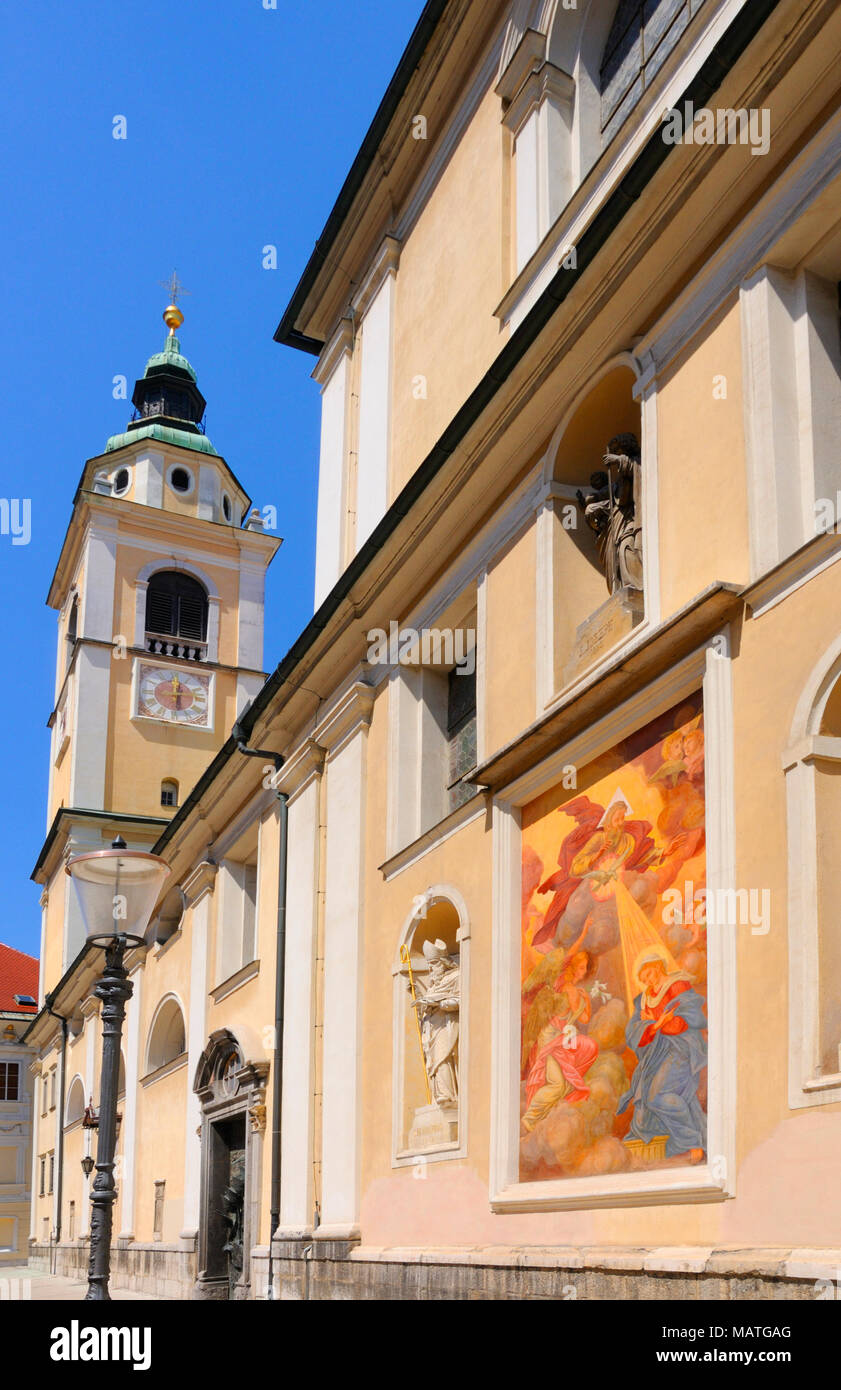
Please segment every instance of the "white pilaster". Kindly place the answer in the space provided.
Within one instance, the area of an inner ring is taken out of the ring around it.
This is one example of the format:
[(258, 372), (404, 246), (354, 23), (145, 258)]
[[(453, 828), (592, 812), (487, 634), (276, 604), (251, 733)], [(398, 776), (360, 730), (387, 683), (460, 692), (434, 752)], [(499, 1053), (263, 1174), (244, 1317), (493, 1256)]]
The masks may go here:
[(319, 808), (324, 752), (310, 741), (283, 767), (277, 788), (289, 796), (287, 861), (290, 869), (287, 881), (283, 1060), (283, 1097), (281, 1131), (281, 1201), (279, 1230), (282, 1237), (289, 1238), (311, 1234), (313, 1210), (313, 1164), (315, 997), (320, 823)]
[(347, 502), (347, 483), (346, 470), (348, 439), (348, 414), (350, 406), (350, 377), (352, 358), (352, 326), (349, 320), (343, 320), (337, 333), (324, 352), (313, 375), (321, 385), (322, 411), (317, 512), (315, 607), (319, 607), (338, 579), (343, 567)]
[(239, 577), (237, 666), (258, 671), (262, 669), (265, 580), (265, 568), (262, 563), (250, 564), (243, 559)]
[(364, 865), (367, 781), (366, 776), (367, 738), (375, 692), (359, 681), (344, 695), (316, 731), (316, 742), (327, 750), (327, 819), (324, 966), (322, 1193), (320, 1238), (351, 1239), (358, 1237), (361, 1190), (361, 1093), (362, 964), (364, 920)]
[(197, 1234), (200, 1218), (201, 1145), (199, 1131), (201, 1120), (200, 1102), (193, 1089), (193, 1082), (200, 1057), (205, 1047), (207, 1028), (208, 967), (211, 899), (217, 866), (203, 861), (183, 886), (187, 907), (191, 909), (191, 958), (190, 993), (187, 1030), (188, 1078), (185, 1154), (183, 1236), (188, 1237)]
[(127, 1008), (126, 1033), (126, 1087), (122, 1128), (122, 1147), (123, 1169), (120, 1182), (122, 1239), (134, 1239), (134, 1231), (137, 1130), (137, 1103), (140, 1062), (142, 995), (144, 971), (140, 962), (131, 973), (133, 993)]
[(135, 477), (133, 497), (136, 503), (152, 507), (162, 507), (163, 497), (164, 456), (156, 451), (150, 451), (137, 457), (135, 464)]
[(400, 247), (394, 238), (388, 237), (385, 242), (372, 271), (355, 301), (355, 306), (362, 317), (357, 476), (355, 553), (359, 551), (385, 513), (389, 499), (392, 403), (393, 349), (393, 330), (396, 278)]

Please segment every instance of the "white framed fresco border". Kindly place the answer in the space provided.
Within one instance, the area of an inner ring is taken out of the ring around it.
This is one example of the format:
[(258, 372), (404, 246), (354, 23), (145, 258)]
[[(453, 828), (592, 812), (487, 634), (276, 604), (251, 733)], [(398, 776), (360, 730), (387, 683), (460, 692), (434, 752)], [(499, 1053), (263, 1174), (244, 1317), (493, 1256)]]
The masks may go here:
[(494, 799), (493, 820), (494, 898), (493, 927), (490, 1206), (496, 1212), (578, 1209), (724, 1200), (735, 1195), (736, 1090), (737, 1086), (736, 927), (708, 926), (708, 1082), (707, 1147), (705, 1161), (700, 1165), (599, 1176), (524, 1182), (519, 1180), (519, 1117), (521, 857), (521, 809), (559, 779), (565, 765), (584, 765), (701, 687), (706, 733), (705, 754), (707, 889), (732, 889), (735, 870), (734, 840), (733, 723), (731, 639), (729, 627), (520, 778)]

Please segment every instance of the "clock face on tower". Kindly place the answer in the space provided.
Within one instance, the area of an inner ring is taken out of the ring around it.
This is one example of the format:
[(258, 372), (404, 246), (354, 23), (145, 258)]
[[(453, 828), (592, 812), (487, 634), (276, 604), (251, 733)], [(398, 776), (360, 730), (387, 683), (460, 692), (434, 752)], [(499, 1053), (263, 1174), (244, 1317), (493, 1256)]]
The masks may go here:
[(166, 667), (141, 661), (137, 675), (136, 715), (162, 722), (206, 729), (211, 727), (211, 675), (183, 668)]

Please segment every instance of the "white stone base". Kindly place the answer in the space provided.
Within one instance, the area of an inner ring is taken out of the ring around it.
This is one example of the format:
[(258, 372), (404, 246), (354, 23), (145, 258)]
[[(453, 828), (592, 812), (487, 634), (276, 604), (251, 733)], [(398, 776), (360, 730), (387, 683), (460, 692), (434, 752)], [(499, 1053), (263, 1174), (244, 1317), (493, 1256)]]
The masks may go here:
[(458, 1142), (458, 1111), (456, 1107), (441, 1107), (434, 1103), (416, 1108), (413, 1123), (409, 1133), (408, 1145), (409, 1151), (420, 1152)]

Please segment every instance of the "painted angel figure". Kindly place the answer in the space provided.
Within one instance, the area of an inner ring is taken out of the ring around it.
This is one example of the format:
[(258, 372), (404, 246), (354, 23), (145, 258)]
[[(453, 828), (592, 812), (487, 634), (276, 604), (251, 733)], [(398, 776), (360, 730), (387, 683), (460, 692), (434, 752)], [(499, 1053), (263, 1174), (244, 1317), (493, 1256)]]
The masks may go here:
[[(588, 992), (582, 983), (595, 967), (594, 957), (587, 951), (578, 951), (565, 961), (553, 986), (547, 980), (534, 999), (525, 1022), (523, 1044), (523, 1065), (525, 1070), (527, 1109), (522, 1122), (528, 1132), (560, 1101), (575, 1104), (590, 1097), (585, 1075), (598, 1055), (598, 1044), (583, 1031), (592, 1016), (592, 998), (607, 992), (599, 983)], [(548, 957), (544, 964), (544, 973), (551, 964)]]
[(453, 1107), (458, 1105), (458, 1059), (457, 1054), (459, 1030), (460, 971), (458, 958), (449, 956), (445, 941), (423, 942), (423, 954), (428, 963), (428, 971), (425, 977), (416, 977), (419, 996), (414, 1003), (421, 1025), (421, 1038), (426, 1069), (433, 1101), (441, 1107)]
[(627, 818), (628, 804), (624, 797), (618, 797), (606, 808), (582, 794), (559, 808), (577, 824), (564, 838), (558, 856), (559, 869), (539, 885), (539, 893), (553, 892), (553, 898), (532, 938), (532, 947), (543, 952), (551, 951), (554, 946), (563, 945), (570, 954), (580, 947), (593, 945), (588, 935), (588, 921), (584, 922), (582, 931), (566, 931), (565, 920), (572, 897), (585, 881), (590, 887), (590, 902), (594, 904), (611, 896), (613, 881), (622, 870), (644, 870), (654, 850), (648, 821)]

